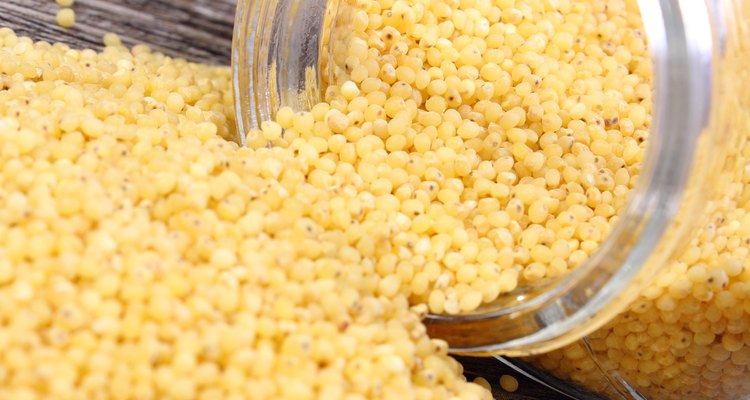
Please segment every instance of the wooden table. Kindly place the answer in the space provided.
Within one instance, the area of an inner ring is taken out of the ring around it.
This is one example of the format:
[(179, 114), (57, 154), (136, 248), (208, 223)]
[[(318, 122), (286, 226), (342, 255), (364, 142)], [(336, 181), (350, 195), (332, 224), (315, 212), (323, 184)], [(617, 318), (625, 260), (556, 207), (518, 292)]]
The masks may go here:
[[(77, 18), (76, 25), (70, 29), (59, 28), (55, 22), (55, 14), (58, 8), (53, 0), (0, 0), (0, 27), (10, 27), (18, 34), (50, 42), (63, 42), (76, 47), (102, 49), (102, 35), (108, 32), (114, 32), (120, 35), (124, 43), (130, 45), (145, 43), (167, 54), (186, 58), (190, 60), (228, 65), (230, 59), (233, 19), (236, 0), (76, 0), (74, 7)], [(506, 400), (563, 399), (563, 396), (519, 375), (495, 359), (475, 359), (462, 357), (458, 359), (464, 364), (467, 377), (483, 376), (493, 384), (495, 398)], [(499, 389), (498, 381), (501, 374), (512, 374), (520, 381), (519, 390), (511, 395)]]

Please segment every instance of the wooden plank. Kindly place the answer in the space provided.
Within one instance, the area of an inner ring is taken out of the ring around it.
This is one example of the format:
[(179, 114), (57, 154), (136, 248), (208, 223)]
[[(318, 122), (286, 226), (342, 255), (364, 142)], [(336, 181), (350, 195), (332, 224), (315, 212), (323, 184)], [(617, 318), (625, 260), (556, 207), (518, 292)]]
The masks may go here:
[[(125, 44), (130, 45), (144, 43), (166, 54), (182, 57), (194, 61), (226, 65), (230, 60), (233, 19), (236, 0), (76, 0), (74, 7), (77, 17), (76, 25), (70, 29), (59, 28), (55, 21), (55, 15), (59, 7), (51, 0), (0, 0), (0, 27), (9, 27), (21, 35), (50, 42), (63, 42), (77, 48), (102, 49), (102, 36), (109, 31), (119, 34)], [(493, 393), (497, 399), (510, 400), (561, 399), (561, 395), (518, 375), (512, 370), (496, 360), (459, 357), (470, 379), (476, 376), (483, 376), (493, 384)], [(499, 377), (504, 374), (516, 375), (520, 383), (519, 390), (512, 394), (503, 392), (498, 385)]]
[(78, 48), (102, 49), (102, 36), (108, 32), (118, 33), (127, 45), (147, 43), (153, 48), (170, 55), (207, 63), (227, 65), (230, 61), (232, 30), (236, 0), (76, 0), (73, 7), (76, 12), (76, 25), (69, 29), (60, 28), (55, 21), (55, 15), (59, 7), (51, 0), (0, 0), (0, 26), (13, 28), (18, 34), (50, 42), (63, 42)]

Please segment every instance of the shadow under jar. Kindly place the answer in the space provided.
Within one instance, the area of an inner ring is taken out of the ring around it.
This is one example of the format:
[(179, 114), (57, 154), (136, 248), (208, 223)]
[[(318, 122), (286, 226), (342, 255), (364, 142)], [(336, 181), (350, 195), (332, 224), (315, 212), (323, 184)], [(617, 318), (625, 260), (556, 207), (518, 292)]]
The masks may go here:
[[(750, 394), (750, 227), (750, 78), (749, 74), (750, 14), (743, 0), (679, 0), (637, 1), (611, 2), (640, 10), (653, 68), (653, 109), (647, 148), (636, 182), (607, 235), (583, 263), (558, 276), (518, 285), (469, 312), (428, 314), (425, 320), (430, 336), (445, 339), (455, 354), (530, 357), (533, 365), (613, 398), (690, 399), (736, 399)], [(239, 3), (235, 29), (233, 65), (239, 132), (245, 144), (258, 145), (257, 130), (263, 121), (273, 119), (281, 107), (307, 111), (320, 101), (333, 99), (353, 73), (346, 56), (356, 32), (372, 32), (387, 26), (393, 7), (430, 3), (413, 0), (378, 2), (377, 13), (385, 20), (374, 29), (371, 21), (361, 21), (362, 11), (371, 16), (373, 2), (338, 0), (246, 0)], [(494, 8), (514, 7), (533, 2), (491, 1)], [(544, 10), (575, 2), (538, 1)], [(447, 39), (461, 40), (457, 32)]]

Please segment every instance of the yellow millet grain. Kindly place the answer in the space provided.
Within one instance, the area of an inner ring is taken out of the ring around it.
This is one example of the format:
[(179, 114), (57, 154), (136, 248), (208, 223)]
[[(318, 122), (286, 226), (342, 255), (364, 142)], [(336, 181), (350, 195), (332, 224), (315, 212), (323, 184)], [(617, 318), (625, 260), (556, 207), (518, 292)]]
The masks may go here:
[(502, 375), (499, 380), (500, 385), (503, 390), (507, 392), (512, 393), (518, 390), (519, 384), (518, 380), (514, 377), (510, 375)]
[[(360, 214), (375, 198), (357, 187), (362, 177), (321, 154), (328, 145), (324, 139), (311, 140), (295, 151), (284, 148), (243, 149), (221, 138), (233, 129), (230, 68), (215, 68), (173, 59), (138, 45), (131, 50), (110, 45), (101, 53), (32, 41), (0, 28), (0, 243), (0, 399), (348, 399), (489, 399), (491, 395), (478, 384), (465, 382), (459, 363), (448, 356), (446, 343), (428, 338), (420, 321), (426, 307), (411, 309), (406, 297), (390, 287), (412, 278), (402, 272), (393, 281), (377, 278), (373, 241), (384, 236), (391, 225), (363, 221)], [(307, 131), (325, 122), (321, 113), (317, 119), (293, 116), (292, 123)], [(378, 295), (380, 290), (393, 294), (388, 298)]]
[(58, 5), (61, 7), (72, 7), (74, 3), (74, 0), (56, 0), (57, 5)]
[(122, 44), (121, 39), (118, 34), (112, 33), (106, 33), (103, 37), (103, 42), (105, 46), (118, 46)]
[(473, 383), (475, 383), (479, 385), (487, 390), (491, 390), (491, 386), (489, 382), (483, 377), (479, 376), (473, 379)]
[(56, 21), (59, 26), (65, 28), (72, 28), (75, 24), (75, 11), (71, 8), (61, 8), (56, 15)]
[[(332, 171), (344, 168), (358, 174), (357, 190), (367, 199), (356, 211), (366, 227), (388, 224), (388, 228), (358, 241), (357, 250), (378, 259), (377, 273), (388, 281), (381, 295), (404, 294), (414, 303), (427, 303), (433, 312), (452, 313), (472, 310), (508, 291), (558, 276), (583, 263), (608, 233), (640, 172), (651, 109), (651, 68), (638, 10), (633, 1), (560, 1), (494, 2), (481, 0), (455, 1), (392, 1), (348, 2), (345, 13), (346, 37), (332, 37), (333, 58), (326, 68), (333, 69), (333, 83), (326, 88), (325, 118), (310, 129), (284, 128), (283, 134), (273, 125), (248, 133), (248, 144), (255, 148), (274, 146), (299, 151), (317, 141), (320, 151), (310, 157), (330, 163)], [(339, 182), (328, 172), (315, 177), (336, 188)], [(291, 110), (281, 110), (277, 125), (286, 126)], [(326, 226), (336, 226), (338, 218), (332, 215)]]

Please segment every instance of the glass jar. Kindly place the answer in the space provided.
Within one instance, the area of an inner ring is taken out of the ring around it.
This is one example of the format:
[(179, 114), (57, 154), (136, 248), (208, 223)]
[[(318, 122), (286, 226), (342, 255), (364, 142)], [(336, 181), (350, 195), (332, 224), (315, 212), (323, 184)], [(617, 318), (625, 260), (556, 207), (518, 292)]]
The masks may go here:
[[(742, 0), (644, 0), (638, 2), (653, 61), (654, 81), (653, 113), (647, 153), (627, 207), (620, 213), (614, 228), (583, 265), (562, 276), (504, 294), (474, 312), (458, 315), (428, 315), (425, 321), (431, 335), (445, 339), (457, 354), (523, 356), (539, 355), (532, 362), (557, 375), (610, 395), (659, 399), (688, 398), (734, 399), (750, 391), (745, 381), (750, 357), (750, 240), (750, 191), (744, 188), (750, 182), (749, 141), (750, 80), (743, 57), (750, 42), (750, 15)], [(333, 49), (346, 45), (355, 10), (363, 3), (352, 0), (241, 0), (236, 19), (233, 64), (238, 126), (244, 143), (252, 139), (245, 136), (283, 106), (306, 110), (321, 99), (330, 84), (341, 80), (348, 67)]]

